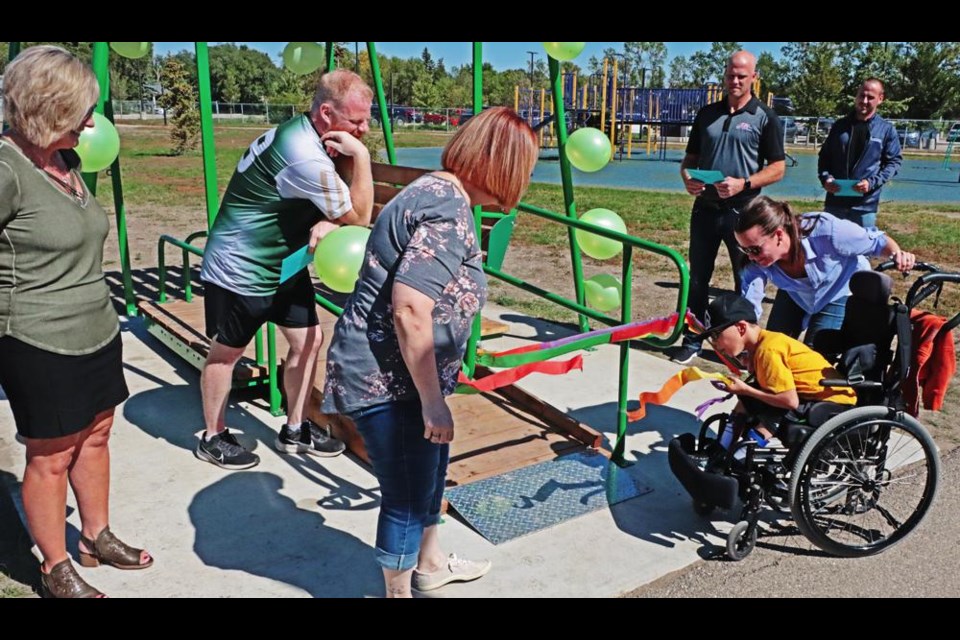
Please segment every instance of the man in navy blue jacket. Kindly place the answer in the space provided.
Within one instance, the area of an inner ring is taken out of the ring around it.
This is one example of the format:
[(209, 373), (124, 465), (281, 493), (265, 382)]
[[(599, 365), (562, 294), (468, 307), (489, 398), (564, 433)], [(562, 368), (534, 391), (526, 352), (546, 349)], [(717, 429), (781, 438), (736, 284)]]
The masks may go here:
[[(819, 153), (818, 174), (822, 185), (827, 192), (824, 209), (838, 217), (852, 221), (866, 228), (875, 227), (881, 189), (899, 170), (902, 160), (899, 138), (895, 128), (876, 113), (884, 98), (883, 82), (873, 77), (863, 82), (857, 94), (853, 113), (837, 121), (831, 129)], [(837, 179), (857, 180), (852, 189), (860, 195), (852, 196), (836, 195), (840, 188), (836, 183)]]

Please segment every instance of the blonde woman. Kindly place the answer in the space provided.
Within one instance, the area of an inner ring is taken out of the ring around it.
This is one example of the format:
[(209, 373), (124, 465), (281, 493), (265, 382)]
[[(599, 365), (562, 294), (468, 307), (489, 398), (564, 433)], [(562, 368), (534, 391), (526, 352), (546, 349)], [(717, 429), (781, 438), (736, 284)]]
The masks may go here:
[(118, 322), (101, 269), (103, 246), (109, 228), (107, 216), (80, 179), (80, 160), (74, 150), (84, 128), (93, 126), (92, 114), (99, 96), (98, 84), (89, 66), (59, 47), (39, 46), (24, 50), (6, 69), (4, 80), (5, 116), (11, 127), (0, 138), (0, 383), (10, 403), (19, 435), (26, 444), (26, 467), (21, 491), (29, 529), (43, 557), (41, 581), (46, 595), (53, 597), (103, 597), (102, 593), (85, 582), (72, 565), (64, 543), (67, 484), (74, 490), (82, 525), (78, 556), (84, 566), (110, 565), (122, 569), (145, 569), (154, 563), (149, 553), (122, 543), (109, 529), (109, 438), (116, 406), (129, 396), (122, 369), (122, 347)]
[(526, 190), (539, 153), (532, 129), (513, 111), (498, 106), (470, 119), (449, 142), (440, 159), (444, 170), (427, 174), (410, 184), (384, 208), (372, 229), (358, 283), (335, 327), (328, 357), (323, 411), (348, 415), (358, 427), (381, 487), (381, 503), (376, 540), (376, 558), (382, 567), (387, 597), (411, 597), (411, 588), (425, 592), (454, 582), (478, 579), (490, 569), (490, 563), (466, 560), (443, 552), (436, 533), (451, 442), (455, 427), (444, 397), (454, 390), (474, 317), (485, 302), (486, 284), (471, 208), (475, 205), (504, 209), (514, 208)]

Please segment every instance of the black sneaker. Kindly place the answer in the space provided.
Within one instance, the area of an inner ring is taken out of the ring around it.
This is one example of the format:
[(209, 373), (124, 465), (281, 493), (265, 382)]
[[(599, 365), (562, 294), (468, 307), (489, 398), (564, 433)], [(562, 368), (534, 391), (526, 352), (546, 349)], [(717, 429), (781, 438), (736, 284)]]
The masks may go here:
[(669, 354), (670, 360), (679, 364), (688, 364), (694, 360), (694, 358), (698, 356), (700, 352), (699, 346), (693, 345), (683, 345), (678, 347), (674, 347)]
[(200, 438), (195, 454), (199, 459), (207, 461), (222, 468), (232, 470), (239, 470), (253, 467), (260, 463), (260, 457), (245, 449), (240, 445), (235, 436), (225, 429), (224, 431), (207, 440), (205, 432)]
[(300, 441), (303, 431), (301, 428), (296, 431), (292, 431), (288, 425), (284, 424), (281, 429), (275, 441), (274, 445), (276, 450), (282, 453), (305, 453), (308, 446)]
[(329, 426), (321, 427), (309, 420), (305, 420), (301, 425), (300, 434), (300, 440), (304, 443), (305, 451), (308, 454), (320, 457), (333, 457), (341, 454), (345, 450), (346, 446), (343, 442), (333, 437), (330, 431)]

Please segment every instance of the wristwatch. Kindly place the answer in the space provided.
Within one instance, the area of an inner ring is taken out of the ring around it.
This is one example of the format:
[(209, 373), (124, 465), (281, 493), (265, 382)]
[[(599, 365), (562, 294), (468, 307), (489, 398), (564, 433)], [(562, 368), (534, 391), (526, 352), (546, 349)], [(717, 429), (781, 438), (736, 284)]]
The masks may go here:
[(744, 182), (744, 184), (743, 188), (745, 191), (751, 189), (751, 182), (750, 178), (746, 178)]

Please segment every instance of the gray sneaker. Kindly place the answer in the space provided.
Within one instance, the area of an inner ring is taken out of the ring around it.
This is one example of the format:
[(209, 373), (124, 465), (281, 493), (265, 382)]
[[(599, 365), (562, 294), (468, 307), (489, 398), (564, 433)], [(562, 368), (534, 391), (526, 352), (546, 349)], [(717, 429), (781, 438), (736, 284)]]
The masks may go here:
[(207, 440), (205, 433), (201, 435), (195, 453), (196, 457), (228, 470), (239, 470), (253, 467), (260, 463), (260, 457), (241, 446), (234, 435), (227, 430), (220, 433)]
[(430, 573), (422, 573), (415, 569), (412, 576), (412, 589), (423, 592), (434, 590), (453, 582), (468, 582), (479, 578), (488, 573), (492, 565), (489, 560), (477, 561), (472, 561), (458, 557), (454, 554), (450, 554), (445, 566), (437, 571)]

